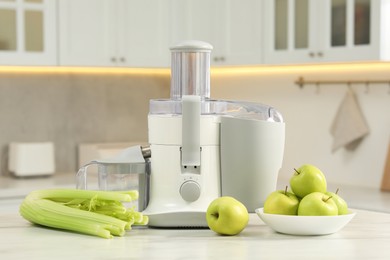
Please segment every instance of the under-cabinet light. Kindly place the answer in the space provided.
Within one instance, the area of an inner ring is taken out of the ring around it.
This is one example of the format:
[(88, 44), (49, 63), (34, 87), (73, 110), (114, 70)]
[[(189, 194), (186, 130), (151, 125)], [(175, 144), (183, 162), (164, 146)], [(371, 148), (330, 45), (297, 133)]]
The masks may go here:
[(217, 67), (211, 69), (211, 75), (222, 75), (233, 74), (231, 75), (240, 74), (262, 74), (285, 73), (283, 74), (291, 73), (295, 74), (305, 72), (333, 72), (337, 71), (352, 72), (361, 72), (379, 70), (390, 70), (390, 63), (380, 62), (368, 62), (364, 63), (344, 63), (322, 64), (298, 65), (259, 65), (255, 66), (235, 67)]
[(0, 73), (43, 73), (41, 74), (50, 73), (64, 73), (97, 74), (126, 74), (149, 75), (168, 75), (171, 71), (167, 68), (122, 68), (100, 67), (72, 67), (52, 66), (45, 67), (25, 66), (0, 66)]
[[(377, 70), (390, 70), (390, 63), (382, 62), (366, 62), (364, 63), (344, 63), (322, 64), (292, 65), (265, 65), (241, 66), (211, 67), (211, 75), (226, 75), (249, 74), (261, 74), (284, 73), (321, 72), (333, 71), (358, 72)], [(24, 66), (0, 66), (0, 73), (70, 73), (93, 74), (122, 74), (145, 75), (159, 75), (164, 76), (170, 74), (170, 68), (123, 68), (101, 67), (74, 67), (50, 66), (46, 67)]]

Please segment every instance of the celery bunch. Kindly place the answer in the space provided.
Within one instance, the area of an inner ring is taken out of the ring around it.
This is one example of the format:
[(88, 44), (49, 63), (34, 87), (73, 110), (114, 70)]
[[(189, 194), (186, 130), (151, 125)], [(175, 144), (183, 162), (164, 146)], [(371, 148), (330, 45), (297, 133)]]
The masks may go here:
[(146, 225), (148, 222), (148, 217), (139, 212), (135, 211), (134, 208), (126, 208), (121, 202), (129, 202), (138, 199), (138, 191), (100, 191), (69, 189), (49, 189), (34, 191), (27, 195), (20, 206), (20, 213), (24, 218), (32, 223), (38, 224), (44, 226), (72, 231), (111, 239), (113, 235), (118, 236), (123, 236), (126, 230), (130, 230), (132, 225)]

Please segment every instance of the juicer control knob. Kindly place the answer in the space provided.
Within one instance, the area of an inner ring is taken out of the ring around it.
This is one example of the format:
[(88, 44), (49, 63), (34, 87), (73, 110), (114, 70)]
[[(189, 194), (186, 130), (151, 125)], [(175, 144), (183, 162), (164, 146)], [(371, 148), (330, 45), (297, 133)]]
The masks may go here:
[(197, 200), (200, 196), (200, 186), (197, 182), (193, 181), (187, 181), (183, 183), (180, 188), (180, 194), (185, 201), (189, 202), (193, 202)]

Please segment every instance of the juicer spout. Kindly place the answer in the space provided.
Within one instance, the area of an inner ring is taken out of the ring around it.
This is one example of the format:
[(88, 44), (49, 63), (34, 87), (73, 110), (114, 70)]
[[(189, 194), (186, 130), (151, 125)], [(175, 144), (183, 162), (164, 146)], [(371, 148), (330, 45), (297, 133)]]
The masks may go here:
[(143, 159), (147, 159), (151, 158), (151, 149), (149, 145), (145, 146), (141, 146), (141, 150), (142, 156), (145, 158)]

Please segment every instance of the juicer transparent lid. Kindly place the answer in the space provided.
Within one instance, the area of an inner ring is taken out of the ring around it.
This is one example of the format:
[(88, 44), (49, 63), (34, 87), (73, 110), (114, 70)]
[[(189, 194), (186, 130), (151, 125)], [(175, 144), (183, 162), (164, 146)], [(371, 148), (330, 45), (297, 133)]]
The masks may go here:
[[(201, 101), (201, 115), (212, 115), (229, 116), (238, 118), (259, 120), (263, 120), (273, 122), (283, 122), (283, 118), (280, 112), (274, 108), (270, 106), (253, 102), (239, 101), (219, 100), (215, 100), (208, 99)], [(181, 115), (182, 111), (182, 104), (181, 100), (163, 99), (155, 99), (150, 101), (150, 114), (155, 115), (159, 114), (160, 115), (166, 114), (167, 115)]]

